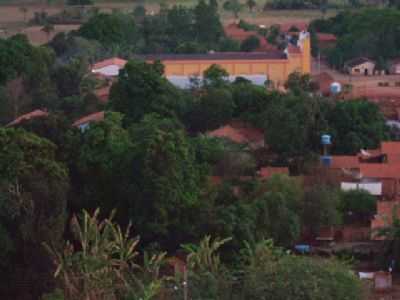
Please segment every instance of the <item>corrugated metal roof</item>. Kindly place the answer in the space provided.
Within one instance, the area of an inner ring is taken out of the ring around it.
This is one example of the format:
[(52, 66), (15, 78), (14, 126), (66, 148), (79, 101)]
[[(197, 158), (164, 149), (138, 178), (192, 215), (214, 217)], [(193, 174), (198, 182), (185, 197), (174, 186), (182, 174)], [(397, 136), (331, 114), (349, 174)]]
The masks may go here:
[(279, 59), (285, 59), (287, 58), (286, 54), (282, 51), (276, 50), (278, 51), (258, 52), (219, 52), (200, 54), (158, 54), (138, 55), (137, 58), (149, 61), (159, 60), (164, 61), (174, 61), (197, 60), (256, 60)]

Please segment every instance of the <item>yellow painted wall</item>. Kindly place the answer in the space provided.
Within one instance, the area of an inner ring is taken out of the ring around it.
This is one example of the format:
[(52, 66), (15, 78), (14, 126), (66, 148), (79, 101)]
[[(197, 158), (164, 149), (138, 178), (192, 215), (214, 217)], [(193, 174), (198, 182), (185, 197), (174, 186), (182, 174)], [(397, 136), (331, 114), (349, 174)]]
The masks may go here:
[(281, 85), (286, 81), (289, 74), (296, 71), (303, 73), (303, 74), (310, 73), (311, 69), (311, 54), (310, 39), (308, 38), (303, 39), (302, 52), (300, 53), (289, 54), (287, 59), (250, 60), (243, 59), (237, 60), (184, 60), (180, 61), (176, 60), (167, 60), (163, 61), (166, 76), (177, 75), (185, 76), (200, 75), (213, 64), (217, 64), (224, 68), (230, 75), (259, 75), (264, 74), (277, 85)]

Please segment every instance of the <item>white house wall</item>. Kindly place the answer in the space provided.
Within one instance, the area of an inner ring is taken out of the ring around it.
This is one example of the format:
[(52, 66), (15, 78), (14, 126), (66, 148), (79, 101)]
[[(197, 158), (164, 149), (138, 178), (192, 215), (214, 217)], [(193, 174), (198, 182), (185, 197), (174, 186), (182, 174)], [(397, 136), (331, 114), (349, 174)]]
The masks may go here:
[(97, 73), (101, 74), (105, 76), (118, 76), (120, 68), (120, 66), (116, 65), (111, 65), (101, 68), (92, 70), (93, 73)]
[[(186, 89), (191, 87), (191, 77), (187, 76), (183, 76), (174, 75), (170, 76), (167, 76), (167, 79), (174, 85), (180, 88)], [(267, 76), (262, 74), (260, 75), (247, 75), (229, 76), (228, 80), (231, 82), (236, 81), (234, 80), (238, 77), (242, 77), (252, 82), (253, 84), (263, 86), (267, 80)], [(201, 81), (202, 77), (200, 76), (196, 78)]]
[(343, 182), (341, 184), (341, 188), (343, 191), (358, 190), (364, 190), (370, 193), (371, 195), (378, 196), (382, 195), (382, 183), (380, 182), (366, 183)]

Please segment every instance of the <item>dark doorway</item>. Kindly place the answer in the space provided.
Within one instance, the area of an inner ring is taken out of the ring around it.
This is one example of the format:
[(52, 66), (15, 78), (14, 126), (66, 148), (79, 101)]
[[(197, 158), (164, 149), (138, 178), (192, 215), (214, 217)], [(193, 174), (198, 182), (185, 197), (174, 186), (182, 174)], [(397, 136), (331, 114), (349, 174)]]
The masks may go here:
[(368, 76), (368, 69), (364, 69), (364, 75), (367, 76)]

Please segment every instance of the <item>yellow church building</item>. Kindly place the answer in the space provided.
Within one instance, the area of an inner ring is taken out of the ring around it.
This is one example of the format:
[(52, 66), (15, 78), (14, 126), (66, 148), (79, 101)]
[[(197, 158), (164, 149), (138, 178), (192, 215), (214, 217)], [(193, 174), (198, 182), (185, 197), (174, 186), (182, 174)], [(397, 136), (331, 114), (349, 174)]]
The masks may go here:
[[(182, 87), (187, 86), (190, 82), (190, 78), (195, 76), (201, 77), (204, 71), (214, 64), (218, 65), (225, 69), (230, 75), (230, 80), (234, 80), (237, 77), (243, 77), (252, 81), (253, 83), (263, 85), (267, 80), (273, 83), (275, 87), (280, 87), (286, 82), (288, 75), (294, 72), (299, 72), (303, 74), (311, 73), (311, 55), (310, 38), (308, 33), (303, 31), (299, 35), (297, 46), (291, 44), (284, 50), (271, 50), (256, 52), (212, 52), (204, 54), (166, 54), (144, 55), (138, 57), (150, 63), (159, 60), (163, 63), (166, 78), (176, 85)], [(124, 67), (126, 61), (118, 58), (113, 58), (98, 63), (92, 66), (92, 72), (107, 77), (114, 77), (118, 75), (120, 69)]]
[(298, 46), (290, 45), (284, 51), (274, 50), (263, 52), (219, 52), (203, 54), (170, 54), (148, 55), (141, 57), (148, 62), (161, 61), (165, 67), (165, 75), (170, 81), (178, 83), (181, 79), (183, 83), (186, 78), (193, 76), (201, 76), (205, 70), (209, 68), (212, 64), (217, 64), (226, 70), (232, 78), (239, 77), (243, 77), (255, 81), (259, 80), (263, 78), (272, 82), (279, 87), (287, 80), (289, 74), (296, 71), (305, 74), (310, 73), (311, 69), (311, 53), (310, 38), (308, 32), (301, 32), (299, 35)]

